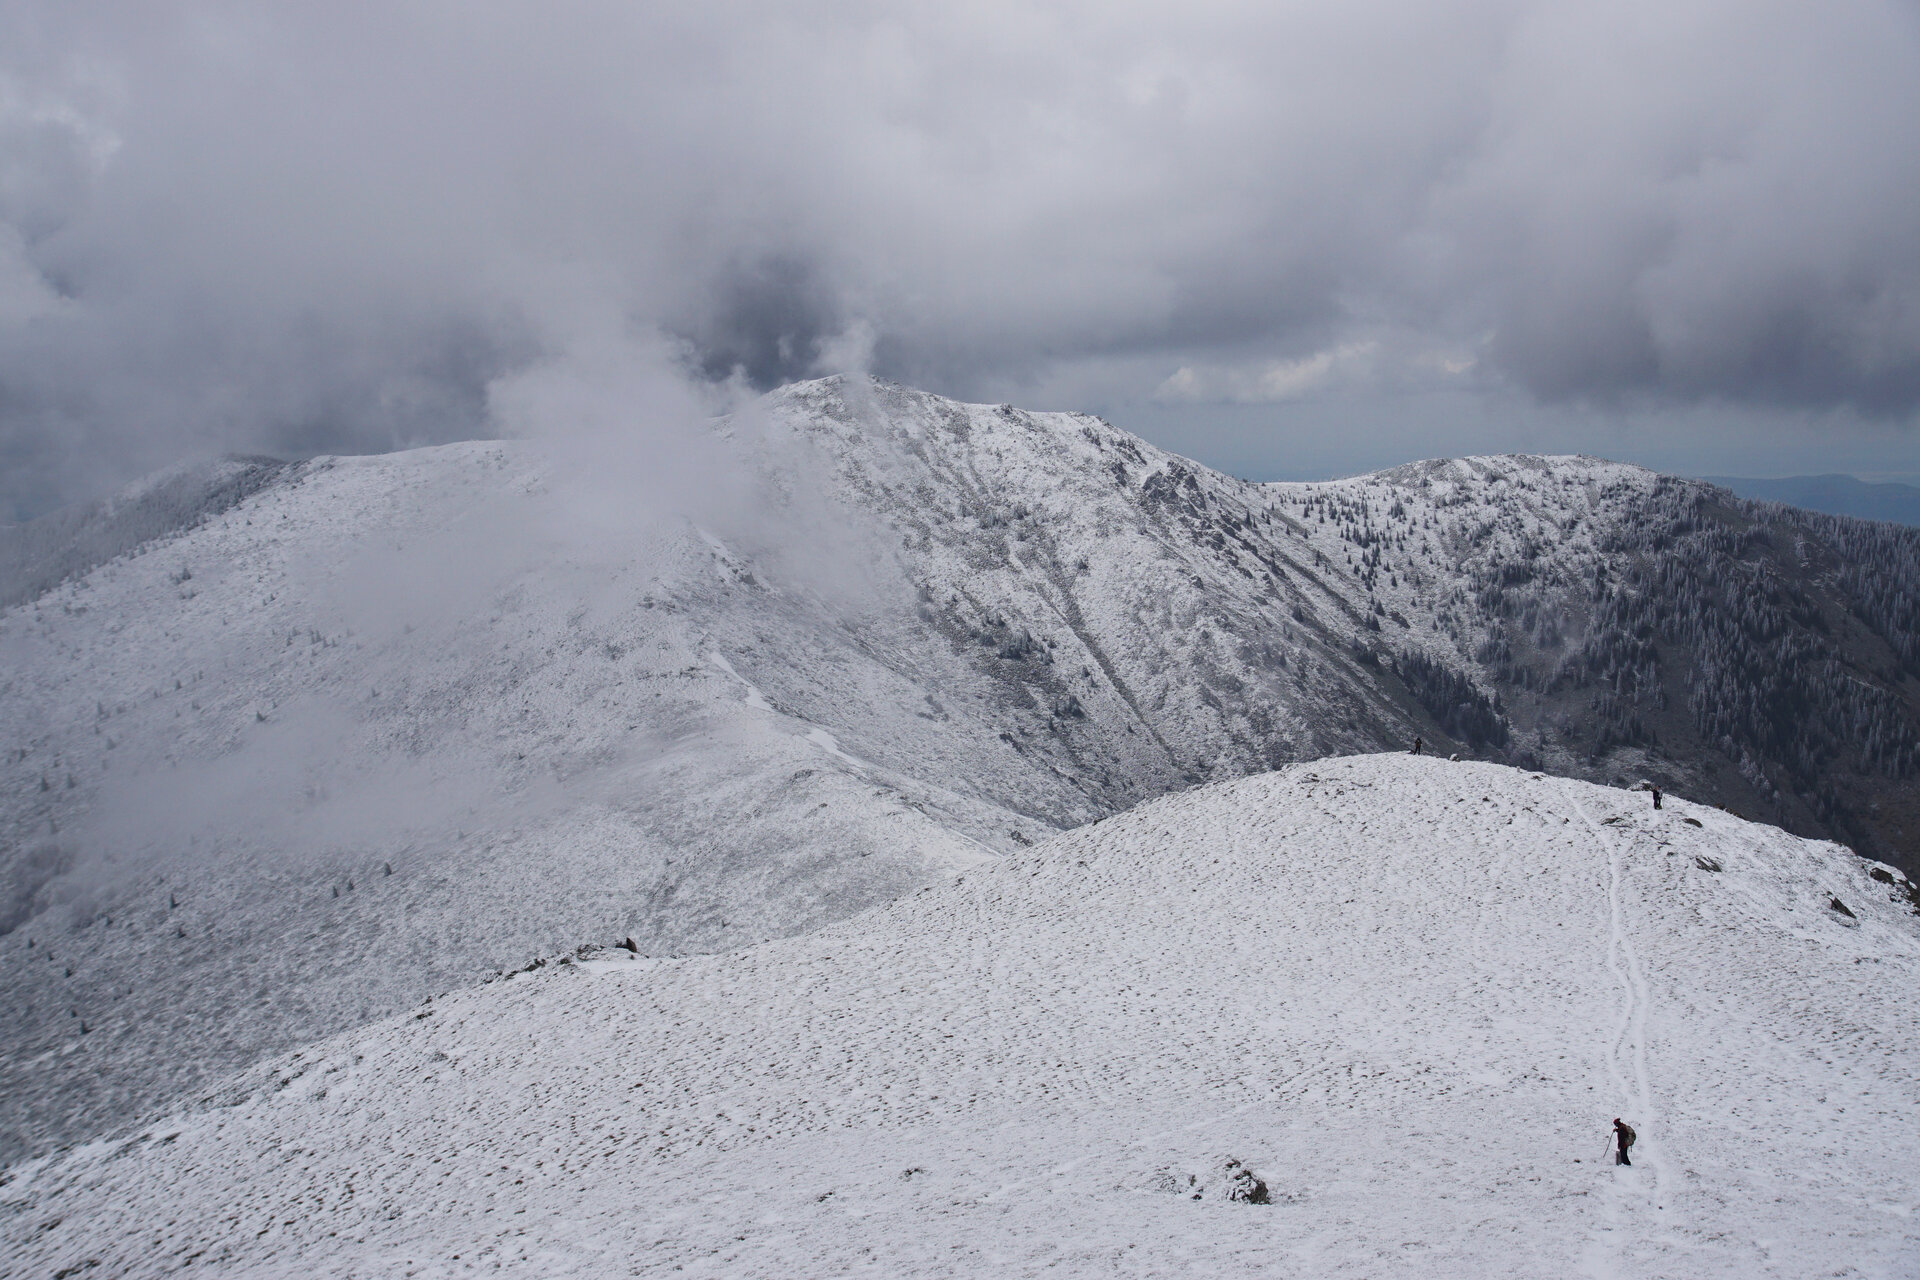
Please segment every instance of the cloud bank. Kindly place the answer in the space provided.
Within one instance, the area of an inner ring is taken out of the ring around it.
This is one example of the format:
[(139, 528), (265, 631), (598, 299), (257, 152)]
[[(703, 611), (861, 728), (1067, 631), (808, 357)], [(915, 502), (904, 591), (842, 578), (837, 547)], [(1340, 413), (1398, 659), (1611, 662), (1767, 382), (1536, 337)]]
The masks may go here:
[(198, 450), (351, 451), (526, 429), (517, 385), (608, 352), (725, 393), (853, 365), (957, 395), (1007, 387), (1066, 366), (1147, 368), (1163, 399), (1249, 402), (1368, 380), (1486, 385), (1552, 402), (1785, 406), (1910, 420), (1920, 395), (1920, 10), (1906, 0), (1465, 3), (917, 4), (420, 3), (16, 0), (0, 16), (0, 507), (21, 514)]

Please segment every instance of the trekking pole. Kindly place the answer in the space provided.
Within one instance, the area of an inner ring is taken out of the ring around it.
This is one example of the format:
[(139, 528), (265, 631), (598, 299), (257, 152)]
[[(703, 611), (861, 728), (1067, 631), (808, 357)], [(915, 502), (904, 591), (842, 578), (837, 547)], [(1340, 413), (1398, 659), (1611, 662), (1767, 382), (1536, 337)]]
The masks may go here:
[(1606, 1141), (1605, 1147), (1603, 1148), (1602, 1163), (1604, 1163), (1606, 1156), (1612, 1152), (1614, 1143), (1613, 1137), (1609, 1137)]

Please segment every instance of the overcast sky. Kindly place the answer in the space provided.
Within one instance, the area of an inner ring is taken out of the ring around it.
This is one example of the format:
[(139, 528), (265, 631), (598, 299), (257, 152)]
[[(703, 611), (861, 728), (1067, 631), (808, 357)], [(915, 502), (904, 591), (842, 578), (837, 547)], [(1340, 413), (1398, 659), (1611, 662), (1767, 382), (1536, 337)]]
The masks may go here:
[(1581, 450), (1691, 472), (1920, 471), (1920, 6), (1909, 0), (1426, 3), (1420, 0), (846, 4), (287, 0), (259, 3), (0, 0), (0, 516), (29, 514), (194, 453), (358, 451), (560, 425), (514, 421), (527, 379), (649, 386), (677, 369), (697, 393), (631, 407), (637, 436), (650, 416), (852, 367), (961, 397), (1096, 411), (1161, 443), (1253, 477), (1327, 475), (1468, 450)]

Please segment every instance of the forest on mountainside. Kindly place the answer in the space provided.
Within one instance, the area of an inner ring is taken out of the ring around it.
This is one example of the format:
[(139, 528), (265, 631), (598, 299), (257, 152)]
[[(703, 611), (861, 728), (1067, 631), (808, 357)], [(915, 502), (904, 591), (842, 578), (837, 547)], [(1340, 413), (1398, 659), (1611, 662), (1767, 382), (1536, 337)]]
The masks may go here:
[[(1920, 808), (1909, 785), (1920, 769), (1920, 530), (1747, 501), (1698, 483), (1663, 477), (1600, 537), (1608, 571), (1594, 575), (1582, 601), (1569, 583), (1537, 580), (1522, 561), (1477, 586), (1476, 600), (1496, 621), (1476, 658), (1518, 727), (1561, 742), (1593, 763), (1617, 753), (1644, 757), (1651, 777), (1711, 784), (1711, 799), (1796, 831), (1839, 839), (1867, 853), (1911, 866), (1920, 852)], [(1527, 756), (1524, 732), (1515, 737), (1517, 755)]]

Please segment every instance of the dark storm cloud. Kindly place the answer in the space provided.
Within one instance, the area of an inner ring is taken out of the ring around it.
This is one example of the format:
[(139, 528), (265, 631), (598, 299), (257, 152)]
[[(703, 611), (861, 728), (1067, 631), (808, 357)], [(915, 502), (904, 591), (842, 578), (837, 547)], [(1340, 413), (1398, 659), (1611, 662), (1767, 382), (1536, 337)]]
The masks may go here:
[(1841, 407), (1901, 418), (1920, 397), (1920, 15), (1897, 0), (1417, 3), (832, 5), (568, 3), (180, 3), (145, 6), (16, 0), (0, 27), (0, 505), (22, 511), (200, 449), (377, 449), (498, 430), (501, 389), (589, 346), (603, 369), (611, 349), (741, 389), (854, 363), (963, 395), (1079, 369), (1131, 370), (1177, 402), (1283, 399), (1326, 386), (1475, 385), (1569, 401)]
[(807, 377), (817, 369), (826, 345), (845, 328), (832, 289), (805, 259), (774, 254), (726, 267), (702, 295), (692, 300), (691, 314), (682, 326), (669, 325), (669, 331), (687, 344), (689, 359), (701, 376), (717, 383), (738, 376), (751, 386), (762, 390)]

